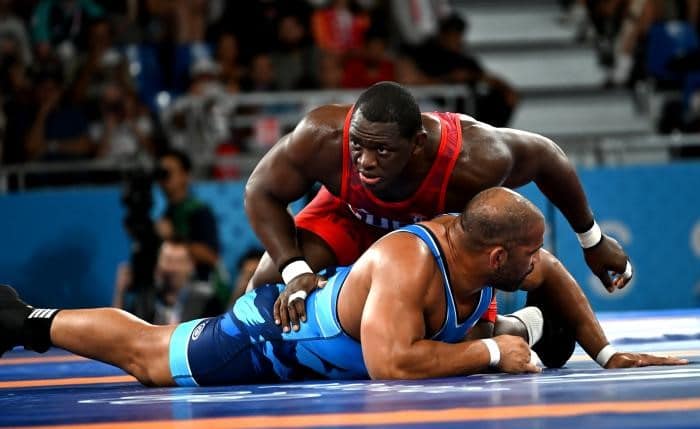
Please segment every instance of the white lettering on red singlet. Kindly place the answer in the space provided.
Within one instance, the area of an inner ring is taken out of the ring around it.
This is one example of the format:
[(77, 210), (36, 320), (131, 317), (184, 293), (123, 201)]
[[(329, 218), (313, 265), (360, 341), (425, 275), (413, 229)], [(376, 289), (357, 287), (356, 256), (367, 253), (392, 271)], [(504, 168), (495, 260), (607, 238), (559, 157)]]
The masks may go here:
[(419, 214), (414, 214), (410, 215), (411, 221), (405, 222), (391, 219), (373, 214), (365, 209), (352, 207), (349, 203), (347, 205), (349, 209), (357, 219), (372, 226), (378, 227), (383, 229), (394, 230), (404, 226), (426, 220), (426, 217)]

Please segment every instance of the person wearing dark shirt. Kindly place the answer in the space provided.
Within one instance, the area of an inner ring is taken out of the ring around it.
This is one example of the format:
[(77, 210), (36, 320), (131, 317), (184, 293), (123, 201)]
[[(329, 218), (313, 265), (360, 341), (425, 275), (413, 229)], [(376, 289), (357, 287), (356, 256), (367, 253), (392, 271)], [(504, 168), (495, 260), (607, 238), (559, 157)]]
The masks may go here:
[(157, 229), (161, 238), (165, 240), (175, 237), (185, 240), (196, 266), (197, 279), (208, 280), (210, 275), (216, 268), (219, 263), (219, 242), (216, 219), (208, 205), (195, 197), (190, 190), (191, 171), (192, 165), (188, 156), (183, 152), (176, 150), (169, 150), (160, 157), (159, 164), (160, 173), (159, 184), (167, 199), (167, 207), (163, 216), (157, 223)]

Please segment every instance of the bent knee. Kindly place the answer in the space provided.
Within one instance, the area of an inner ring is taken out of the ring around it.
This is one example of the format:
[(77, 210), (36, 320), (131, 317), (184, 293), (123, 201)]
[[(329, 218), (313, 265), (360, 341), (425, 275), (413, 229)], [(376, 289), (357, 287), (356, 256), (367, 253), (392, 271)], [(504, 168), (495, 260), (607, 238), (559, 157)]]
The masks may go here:
[(129, 346), (128, 361), (124, 369), (133, 376), (141, 383), (146, 386), (173, 386), (174, 382), (170, 373), (169, 362), (169, 345), (170, 337), (174, 328), (169, 326), (145, 326), (133, 335), (133, 340)]

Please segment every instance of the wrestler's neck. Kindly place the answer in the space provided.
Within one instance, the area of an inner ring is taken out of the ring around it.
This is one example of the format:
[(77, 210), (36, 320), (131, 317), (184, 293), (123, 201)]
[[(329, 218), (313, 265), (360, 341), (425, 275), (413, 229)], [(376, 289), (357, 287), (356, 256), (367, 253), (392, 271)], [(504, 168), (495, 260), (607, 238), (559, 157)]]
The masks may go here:
[(449, 270), (450, 282), (456, 299), (469, 297), (480, 292), (486, 286), (488, 279), (488, 274), (483, 268), (483, 261), (479, 261), (480, 255), (470, 253), (460, 242), (464, 237), (464, 232), (460, 224), (458, 216), (445, 216), (437, 218), (427, 224), (434, 224), (431, 228), (436, 234), (443, 250), (445, 261)]

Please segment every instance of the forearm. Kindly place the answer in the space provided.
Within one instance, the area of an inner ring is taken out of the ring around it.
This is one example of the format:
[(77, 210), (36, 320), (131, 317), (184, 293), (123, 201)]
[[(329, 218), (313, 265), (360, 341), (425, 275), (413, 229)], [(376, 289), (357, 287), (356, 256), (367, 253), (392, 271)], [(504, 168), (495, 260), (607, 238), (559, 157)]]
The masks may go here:
[(302, 257), (302, 252), (297, 246), (295, 225), (293, 218), (287, 209), (287, 203), (273, 198), (265, 193), (257, 191), (246, 191), (245, 207), (248, 218), (252, 228), (277, 267), (294, 257)]
[(485, 344), (478, 340), (452, 344), (430, 340), (418, 340), (405, 351), (375, 354), (376, 358), (366, 359), (369, 373), (372, 379), (419, 379), (473, 374), (488, 368), (490, 360), (490, 354)]
[(606, 337), (585, 295), (575, 280), (566, 270), (561, 263), (557, 261), (552, 266), (542, 286), (553, 308), (558, 308), (562, 317), (574, 332), (576, 340), (589, 355), (594, 358), (597, 354), (608, 342)]

